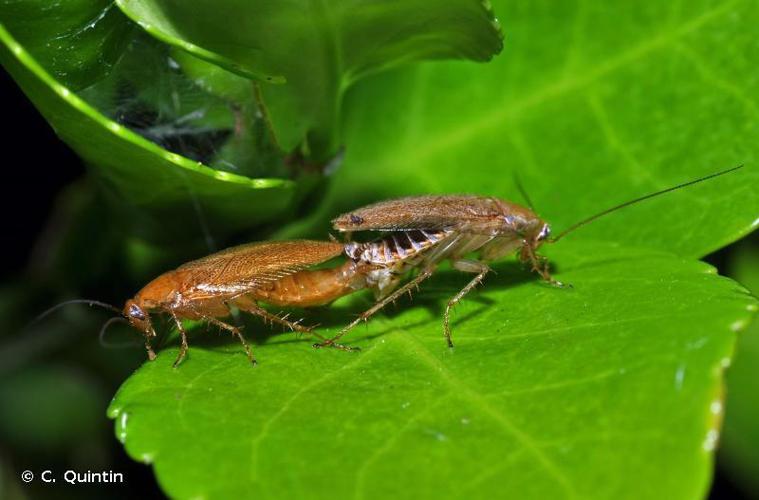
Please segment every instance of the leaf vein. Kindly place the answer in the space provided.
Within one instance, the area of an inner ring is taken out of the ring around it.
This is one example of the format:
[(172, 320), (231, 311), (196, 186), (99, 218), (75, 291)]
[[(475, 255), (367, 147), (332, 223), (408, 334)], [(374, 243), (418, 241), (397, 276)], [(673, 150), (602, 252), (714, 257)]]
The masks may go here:
[(452, 395), (450, 392), (440, 396), (433, 402), (414, 414), (401, 426), (396, 429), (393, 433), (388, 435), (384, 442), (366, 459), (356, 473), (356, 483), (354, 496), (356, 499), (363, 498), (364, 485), (367, 471), (369, 470), (369, 466), (380, 457), (391, 450), (397, 444), (398, 440), (403, 434), (407, 430), (415, 423), (435, 409)]
[(251, 441), (251, 458), (250, 477), (251, 481), (256, 481), (258, 477), (259, 452), (262, 441), (268, 436), (271, 429), (275, 422), (283, 416), (292, 406), (294, 402), (304, 394), (328, 380), (346, 370), (359, 366), (367, 359), (368, 355), (378, 350), (378, 346), (383, 345), (382, 343), (375, 343), (373, 347), (364, 351), (352, 361), (343, 365), (336, 370), (326, 373), (309, 384), (303, 386), (289, 397), (282, 405), (278, 411), (274, 413), (263, 423), (259, 432)]
[(492, 107), (493, 111), (484, 114), (476, 120), (460, 124), (453, 131), (435, 136), (434, 140), (417, 146), (414, 151), (406, 156), (411, 164), (422, 162), (425, 159), (449, 148), (453, 145), (464, 142), (500, 125), (506, 120), (517, 117), (526, 110), (545, 103), (557, 97), (577, 90), (603, 78), (621, 68), (629, 64), (646, 57), (658, 50), (672, 45), (680, 38), (699, 29), (711, 20), (730, 11), (741, 0), (733, 0), (708, 11), (682, 24), (674, 30), (663, 33), (647, 42), (643, 42), (612, 57), (601, 63), (582, 72), (582, 76), (562, 79), (555, 83), (547, 85), (526, 96), (520, 101), (513, 103), (506, 102)]
[(517, 427), (511, 419), (501, 411), (493, 407), (489, 401), (469, 387), (455, 375), (443, 364), (428, 351), (414, 336), (401, 333), (398, 337), (411, 346), (413, 350), (418, 356), (419, 360), (425, 363), (436, 371), (443, 381), (456, 390), (458, 394), (465, 398), (488, 415), (506, 431), (516, 439), (566, 492), (569, 497), (576, 497), (574, 487), (564, 473), (549, 456), (544, 453), (529, 434)]

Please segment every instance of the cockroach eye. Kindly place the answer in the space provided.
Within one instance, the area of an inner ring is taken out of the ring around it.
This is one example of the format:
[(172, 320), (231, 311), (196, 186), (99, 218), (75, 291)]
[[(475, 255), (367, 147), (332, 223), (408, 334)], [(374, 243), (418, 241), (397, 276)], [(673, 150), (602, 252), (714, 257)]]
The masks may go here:
[(361, 217), (351, 214), (350, 217), (350, 222), (357, 225), (362, 224), (364, 221), (365, 220)]
[(145, 316), (142, 310), (135, 304), (134, 304), (130, 306), (129, 313), (130, 316), (139, 320), (145, 320)]
[(537, 237), (537, 241), (541, 241), (549, 237), (551, 233), (550, 228), (548, 224), (544, 224), (542, 228)]

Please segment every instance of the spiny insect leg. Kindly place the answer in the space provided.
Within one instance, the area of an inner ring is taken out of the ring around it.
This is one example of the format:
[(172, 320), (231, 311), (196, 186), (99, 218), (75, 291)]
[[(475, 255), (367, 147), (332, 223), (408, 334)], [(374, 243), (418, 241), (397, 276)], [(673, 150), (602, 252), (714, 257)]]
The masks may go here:
[(433, 274), (435, 267), (429, 267), (422, 270), (416, 277), (375, 304), (371, 308), (364, 312), (332, 338), (319, 344), (314, 344), (314, 348), (327, 347), (335, 347), (344, 350), (358, 350), (354, 348), (335, 343), (340, 339), (340, 338), (362, 321), (366, 321), (374, 314), (380, 310), (389, 303), (395, 301), (396, 299), (420, 284), (423, 281)]
[(532, 271), (538, 273), (542, 279), (552, 285), (560, 288), (571, 287), (571, 284), (565, 284), (554, 279), (551, 275), (549, 269), (549, 263), (547, 258), (536, 254), (535, 250), (531, 246), (527, 245), (523, 247), (523, 248), (527, 255)]
[(228, 324), (213, 317), (209, 316), (202, 316), (203, 320), (215, 325), (230, 332), (239, 339), (242, 344), (247, 355), (250, 361), (253, 365), (258, 364), (254, 356), (252, 351), (246, 341), (239, 328)]
[(460, 271), (472, 273), (478, 273), (476, 277), (471, 280), (467, 285), (452, 298), (448, 301), (444, 315), (444, 333), (448, 346), (452, 348), (453, 346), (450, 328), (450, 311), (465, 295), (483, 281), (485, 277), (491, 270), (487, 265), (481, 262), (469, 260), (459, 260), (453, 262), (453, 267)]
[(156, 359), (156, 355), (150, 343), (150, 337), (156, 337), (156, 332), (152, 325), (152, 322), (148, 318), (148, 326), (144, 333), (145, 337), (145, 347), (147, 351), (149, 361), (152, 361)]
[(173, 365), (175, 369), (184, 358), (189, 348), (187, 340), (187, 335), (177, 314), (172, 310), (170, 313), (177, 327), (181, 337), (181, 344), (179, 353)]
[(320, 335), (313, 332), (311, 327), (306, 327), (300, 324), (300, 320), (296, 321), (287, 320), (287, 316), (283, 317), (273, 314), (258, 306), (251, 300), (245, 297), (241, 297), (234, 300), (232, 303), (239, 308), (247, 313), (259, 316), (265, 321), (282, 325), (288, 328), (292, 331), (311, 334), (321, 340), (326, 341), (326, 339)]

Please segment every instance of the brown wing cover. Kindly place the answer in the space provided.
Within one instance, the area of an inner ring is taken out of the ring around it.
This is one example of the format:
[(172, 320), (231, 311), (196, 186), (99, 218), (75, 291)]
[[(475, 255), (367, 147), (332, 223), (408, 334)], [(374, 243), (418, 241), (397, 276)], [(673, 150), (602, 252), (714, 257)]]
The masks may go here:
[(232, 288), (238, 286), (247, 287), (274, 281), (304, 268), (324, 262), (341, 254), (343, 250), (343, 244), (336, 242), (329, 242), (305, 240), (262, 242), (246, 244), (229, 248), (203, 258), (183, 264), (176, 271), (187, 276), (188, 282), (195, 283), (216, 284), (225, 288)]
[(473, 195), (428, 195), (393, 199), (369, 205), (339, 216), (332, 221), (333, 227), (340, 231), (358, 231), (367, 230), (384, 231), (416, 229), (453, 229), (467, 225), (472, 222), (500, 215), (503, 211), (497, 199)]

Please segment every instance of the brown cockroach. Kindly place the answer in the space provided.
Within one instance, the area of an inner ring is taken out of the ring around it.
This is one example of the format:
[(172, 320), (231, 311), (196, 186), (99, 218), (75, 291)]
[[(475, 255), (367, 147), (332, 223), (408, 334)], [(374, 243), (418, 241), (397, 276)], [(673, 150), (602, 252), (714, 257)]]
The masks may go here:
[(363, 272), (360, 265), (352, 261), (331, 269), (306, 269), (336, 257), (344, 251), (344, 245), (333, 241), (318, 241), (297, 240), (291, 241), (254, 243), (233, 247), (194, 261), (189, 262), (152, 280), (125, 304), (122, 313), (131, 325), (145, 334), (147, 354), (151, 360), (156, 356), (150, 345), (150, 338), (156, 335), (150, 315), (156, 313), (168, 313), (173, 320), (181, 336), (181, 347), (174, 366), (179, 364), (188, 350), (187, 336), (182, 324), (183, 319), (201, 320), (229, 331), (240, 340), (251, 362), (255, 363), (255, 359), (239, 328), (219, 320), (231, 314), (230, 306), (299, 332), (312, 333), (311, 329), (269, 312), (258, 305), (259, 301), (279, 306), (307, 307), (324, 304), (361, 287)]
[[(351, 329), (431, 276), (440, 262), (448, 259), (456, 270), (477, 274), (472, 280), (448, 301), (444, 315), (443, 330), (448, 346), (453, 347), (450, 330), (450, 311), (465, 295), (480, 283), (491, 270), (487, 264), (517, 250), (520, 261), (526, 263), (546, 281), (557, 286), (565, 286), (551, 277), (547, 259), (537, 254), (537, 250), (543, 242), (556, 242), (571, 232), (603, 216), (635, 203), (738, 170), (741, 165), (630, 200), (609, 208), (572, 225), (554, 238), (550, 238), (550, 226), (530, 209), (498, 198), (472, 195), (440, 195), (408, 197), (384, 201), (361, 208), (339, 216), (332, 221), (335, 230), (346, 233), (358, 231), (383, 231), (391, 234), (378, 241), (366, 243), (347, 243), (346, 254), (356, 262), (361, 262), (368, 271), (364, 286), (375, 289), (378, 301), (332, 338), (315, 347), (335, 345), (340, 338)], [(420, 273), (399, 288), (401, 275), (417, 267)], [(468, 259), (464, 257), (478, 251), (478, 258)]]
[[(252, 352), (239, 328), (219, 319), (230, 315), (232, 306), (242, 311), (262, 317), (266, 321), (283, 325), (294, 331), (312, 334), (326, 344), (328, 340), (296, 322), (271, 313), (259, 305), (259, 301), (274, 306), (303, 308), (327, 304), (343, 296), (368, 287), (379, 288), (375, 273), (380, 277), (386, 275), (385, 266), (356, 253), (358, 246), (331, 241), (294, 240), (290, 241), (253, 243), (233, 247), (184, 264), (174, 270), (163, 273), (143, 287), (121, 310), (109, 304), (94, 300), (80, 299), (60, 303), (37, 317), (36, 322), (61, 307), (74, 303), (84, 303), (99, 306), (121, 314), (109, 321), (101, 331), (101, 337), (109, 322), (124, 318), (145, 336), (145, 345), (150, 361), (156, 357), (150, 342), (156, 335), (150, 315), (168, 314), (174, 322), (181, 338), (181, 347), (174, 364), (175, 368), (184, 358), (189, 348), (186, 333), (182, 321), (186, 319), (203, 321), (229, 331), (241, 342), (251, 362), (256, 362)], [(309, 269), (345, 253), (352, 257), (335, 267)], [(426, 242), (417, 248), (419, 254), (435, 242), (435, 237), (428, 233)], [(405, 262), (412, 267), (416, 262), (410, 252)], [(353, 349), (330, 341), (329, 346), (351, 350)], [(380, 241), (372, 244), (377, 247), (388, 243)]]

